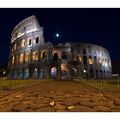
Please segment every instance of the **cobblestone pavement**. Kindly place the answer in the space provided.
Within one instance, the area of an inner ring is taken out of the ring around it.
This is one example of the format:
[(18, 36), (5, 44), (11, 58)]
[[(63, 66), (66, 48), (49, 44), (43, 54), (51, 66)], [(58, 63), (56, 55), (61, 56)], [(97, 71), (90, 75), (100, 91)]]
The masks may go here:
[(43, 83), (29, 87), (14, 90), (6, 91), (0, 91), (0, 111), (3, 112), (51, 112), (120, 112), (120, 95), (119, 91), (101, 91), (85, 85), (79, 82), (65, 81), (52, 81)]

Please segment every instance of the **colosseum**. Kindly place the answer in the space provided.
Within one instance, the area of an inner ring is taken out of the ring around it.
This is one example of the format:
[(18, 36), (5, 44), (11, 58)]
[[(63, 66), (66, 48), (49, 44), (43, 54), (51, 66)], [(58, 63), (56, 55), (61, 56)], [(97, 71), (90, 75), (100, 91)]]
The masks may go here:
[(68, 80), (77, 79), (84, 79), (82, 78), (91, 79), (106, 79), (111, 78), (112, 73), (112, 69), (110, 55), (108, 51), (104, 48), (100, 46), (94, 44), (86, 43), (79, 43), (71, 42), (62, 44), (54, 45), (50, 42), (45, 42), (44, 40), (43, 31), (43, 27), (40, 26), (38, 21), (36, 17), (33, 15), (23, 20), (18, 24), (15, 27), (12, 32), (11, 36), (11, 45), (10, 50), (9, 61), (8, 65), (10, 70), (9, 74), (9, 78), (14, 79), (32, 79), (30, 78), (39, 79), (64, 79)]

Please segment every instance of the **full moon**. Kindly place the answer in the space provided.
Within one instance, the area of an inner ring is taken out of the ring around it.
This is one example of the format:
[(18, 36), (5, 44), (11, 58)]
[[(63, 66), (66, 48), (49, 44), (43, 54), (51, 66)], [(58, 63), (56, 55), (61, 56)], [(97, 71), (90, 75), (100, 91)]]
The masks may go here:
[(59, 37), (59, 33), (56, 33), (56, 37)]

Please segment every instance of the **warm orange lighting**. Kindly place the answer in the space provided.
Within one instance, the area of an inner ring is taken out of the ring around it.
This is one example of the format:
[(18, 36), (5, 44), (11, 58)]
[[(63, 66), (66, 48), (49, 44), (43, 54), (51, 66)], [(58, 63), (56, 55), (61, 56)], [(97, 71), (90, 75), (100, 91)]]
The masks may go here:
[(88, 61), (90, 65), (93, 64), (92, 57), (93, 56), (89, 56), (89, 57)]
[(25, 44), (25, 40), (22, 40), (21, 44), (21, 48), (24, 48)]
[(13, 55), (12, 60), (12, 65), (13, 65), (15, 61), (15, 57)]
[(20, 56), (19, 60), (21, 64), (23, 61), (23, 53), (21, 53)]
[(46, 50), (42, 50), (41, 53), (41, 59), (44, 59), (46, 54)]
[(30, 54), (27, 52), (25, 56), (25, 62), (28, 62), (30, 58)]
[(64, 71), (68, 71), (68, 70), (65, 64), (61, 64), (61, 70)]
[(37, 51), (34, 51), (32, 57), (33, 61), (37, 61), (38, 59), (38, 55)]

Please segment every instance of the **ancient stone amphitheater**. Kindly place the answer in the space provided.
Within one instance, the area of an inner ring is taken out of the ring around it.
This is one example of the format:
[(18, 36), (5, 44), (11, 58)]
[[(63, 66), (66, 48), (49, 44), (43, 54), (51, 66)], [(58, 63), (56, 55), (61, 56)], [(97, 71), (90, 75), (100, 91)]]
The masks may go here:
[(44, 40), (43, 31), (43, 27), (40, 26), (38, 21), (36, 17), (33, 15), (23, 20), (18, 24), (15, 27), (12, 32), (10, 55), (9, 56), (9, 61), (8, 65), (10, 70), (9, 75), (10, 79), (27, 79), (31, 78), (38, 79), (80, 79), (84, 78), (89, 79), (107, 79), (111, 77), (112, 71), (110, 55), (108, 51), (104, 48), (98, 45), (87, 43), (77, 43), (73, 42), (62, 44), (54, 45), (50, 42), (45, 42)]

